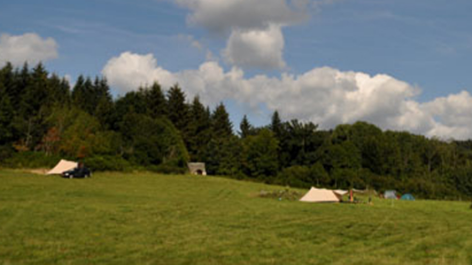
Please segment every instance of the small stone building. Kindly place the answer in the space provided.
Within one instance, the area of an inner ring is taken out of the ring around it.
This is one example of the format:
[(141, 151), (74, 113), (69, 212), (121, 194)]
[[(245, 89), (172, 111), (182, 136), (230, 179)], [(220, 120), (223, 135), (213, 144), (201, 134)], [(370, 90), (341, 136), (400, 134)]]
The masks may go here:
[(190, 174), (195, 175), (202, 175), (206, 176), (207, 175), (205, 167), (205, 163), (199, 162), (191, 162), (187, 164), (189, 165), (188, 166)]

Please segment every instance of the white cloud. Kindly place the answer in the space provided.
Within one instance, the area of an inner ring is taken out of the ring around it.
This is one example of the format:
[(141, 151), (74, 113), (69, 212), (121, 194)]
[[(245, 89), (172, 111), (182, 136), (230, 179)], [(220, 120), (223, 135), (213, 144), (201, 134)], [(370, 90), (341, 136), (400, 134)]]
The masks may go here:
[(255, 1), (249, 0), (175, 0), (176, 3), (192, 12), (187, 18), (189, 24), (200, 26), (215, 34), (222, 36), (228, 36), (227, 47), (221, 52), (228, 63), (240, 67), (267, 69), (282, 69), (285, 65), (283, 58), (284, 38), (282, 32), (283, 27), (294, 25), (309, 19), (311, 9), (316, 9), (327, 0), (259, 0)]
[(157, 66), (157, 62), (152, 54), (142, 55), (126, 52), (117, 57), (115, 57), (109, 60), (102, 71), (102, 74), (108, 78), (111, 85), (117, 89), (119, 93), (125, 93), (130, 90), (136, 89), (141, 86), (151, 85), (155, 81), (159, 80), (161, 84), (169, 85), (176, 81), (171, 73)]
[(54, 39), (50, 38), (44, 39), (34, 33), (27, 33), (22, 35), (15, 35), (4, 34), (0, 35), (0, 64), (2, 65), (7, 61), (11, 62), (15, 66), (20, 66), (26, 61), (31, 64), (36, 64), (41, 61), (45, 61), (57, 58), (58, 54), (57, 50), (58, 46)]
[(280, 26), (271, 25), (267, 29), (259, 30), (234, 30), (228, 40), (227, 46), (223, 53), (226, 60), (233, 65), (241, 67), (254, 67), (264, 69), (280, 69), (286, 66), (282, 56), (284, 45), (284, 38)]
[(472, 97), (469, 92), (463, 91), (457, 94), (453, 94), (446, 97), (441, 97), (425, 104), (424, 105), (425, 112), (430, 113), (435, 119), (436, 123), (434, 129), (429, 132), (429, 136), (438, 135), (445, 137), (449, 135), (455, 135), (455, 137), (461, 139), (472, 138), (471, 132), (472, 130)]
[(263, 29), (273, 24), (286, 25), (292, 25), (307, 19), (308, 15), (307, 11), (308, 1), (302, 0), (293, 1), (281, 0), (258, 0), (256, 1), (250, 0), (174, 0), (181, 6), (190, 9), (193, 13), (186, 18), (190, 24), (201, 26), (215, 33), (223, 34), (228, 33), (234, 29), (252, 30), (257, 29)]
[(405, 82), (383, 74), (372, 76), (359, 72), (344, 72), (328, 67), (316, 68), (300, 75), (282, 74), (279, 78), (260, 75), (245, 79), (242, 69), (235, 67), (226, 72), (216, 61), (205, 62), (197, 69), (174, 72), (168, 71), (158, 66), (156, 60), (151, 54), (142, 55), (126, 52), (108, 62), (103, 71), (111, 85), (122, 93), (135, 89), (140, 85), (159, 81), (165, 89), (178, 82), (190, 98), (198, 94), (204, 103), (212, 105), (227, 99), (231, 99), (256, 109), (262, 104), (270, 110), (278, 110), (284, 119), (295, 118), (316, 123), (322, 128), (332, 128), (341, 123), (351, 123), (361, 120), (373, 123), (384, 129), (405, 130), (430, 136), (461, 139), (472, 138), (472, 96), (466, 91), (424, 103), (415, 102), (415, 97), (420, 93), (419, 89)]

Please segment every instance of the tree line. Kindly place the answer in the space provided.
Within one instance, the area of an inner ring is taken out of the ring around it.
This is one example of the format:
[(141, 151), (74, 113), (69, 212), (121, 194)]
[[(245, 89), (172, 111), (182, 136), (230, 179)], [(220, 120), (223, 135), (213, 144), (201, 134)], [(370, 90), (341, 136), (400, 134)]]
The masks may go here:
[(407, 132), (383, 131), (374, 125), (360, 121), (353, 124), (342, 124), (331, 130), (320, 130), (316, 124), (297, 120), (283, 121), (275, 110), (269, 125), (260, 127), (252, 126), (245, 115), (236, 134), (225, 106), (221, 103), (212, 109), (202, 104), (198, 96), (189, 100), (178, 84), (166, 90), (157, 83), (139, 88), (115, 99), (111, 95), (106, 79), (99, 77), (94, 78), (79, 76), (73, 87), (65, 79), (47, 71), (41, 63), (30, 69), (27, 64), (18, 69), (7, 63), (0, 71), (0, 164), (11, 167), (51, 166), (61, 157), (83, 161), (94, 170), (125, 170), (140, 168), (166, 173), (184, 173), (188, 161), (205, 162), (209, 174), (305, 188), (312, 186), (344, 189), (351, 188), (363, 189), (370, 188), (380, 191), (387, 189), (396, 189), (401, 192), (410, 192), (420, 197), (429, 198), (451, 199), (472, 197), (472, 141), (444, 141)]

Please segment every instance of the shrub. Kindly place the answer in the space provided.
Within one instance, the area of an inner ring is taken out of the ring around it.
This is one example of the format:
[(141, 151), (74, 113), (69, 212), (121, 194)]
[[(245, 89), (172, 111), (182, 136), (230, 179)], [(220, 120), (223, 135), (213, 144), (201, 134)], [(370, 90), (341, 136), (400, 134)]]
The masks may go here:
[(277, 175), (276, 184), (287, 185), (293, 187), (308, 188), (314, 185), (311, 174), (310, 168), (305, 166), (292, 166), (284, 169)]
[(130, 163), (121, 157), (105, 155), (94, 155), (96, 156), (89, 157), (84, 159), (83, 161), (85, 165), (93, 171), (127, 171), (131, 170), (132, 166)]
[(258, 196), (264, 198), (274, 198), (280, 200), (287, 200), (294, 201), (298, 200), (303, 196), (299, 192), (287, 189), (285, 190), (268, 191), (262, 190), (260, 191)]
[(47, 155), (42, 152), (37, 152), (28, 151), (22, 152), (15, 153), (10, 157), (5, 160), (3, 164), (8, 167), (15, 168), (50, 168), (56, 165), (60, 161), (61, 157), (57, 155)]
[(162, 164), (155, 166), (149, 166), (148, 169), (154, 172), (165, 174), (185, 174), (187, 170), (186, 169), (175, 165), (169, 164), (165, 163), (167, 164)]
[(0, 146), (0, 161), (3, 161), (11, 157), (14, 153), (14, 149), (9, 145), (2, 145), (4, 146)]
[(125, 150), (124, 157), (128, 160), (135, 164), (146, 166), (161, 164), (170, 164), (182, 166), (186, 164), (189, 158), (185, 145), (178, 131), (170, 121), (165, 118), (154, 119), (148, 116), (133, 113), (126, 115), (120, 124)]

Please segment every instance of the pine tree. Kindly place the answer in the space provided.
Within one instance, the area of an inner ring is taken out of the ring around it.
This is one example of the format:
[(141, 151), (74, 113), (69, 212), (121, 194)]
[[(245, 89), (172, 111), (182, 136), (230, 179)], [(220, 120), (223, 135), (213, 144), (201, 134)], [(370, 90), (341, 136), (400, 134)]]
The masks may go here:
[(234, 135), (224, 139), (222, 138), (214, 138), (208, 142), (204, 152), (202, 161), (204, 161), (206, 165), (207, 172), (211, 175), (215, 174), (222, 175), (227, 175), (236, 176), (240, 171), (243, 158), (243, 147), (239, 138)]
[(167, 94), (168, 100), (168, 118), (174, 125), (182, 134), (184, 141), (186, 140), (187, 132), (190, 118), (189, 115), (189, 107), (186, 103), (186, 98), (185, 94), (177, 84), (170, 89)]
[(198, 96), (194, 98), (194, 99), (192, 104), (190, 108), (190, 114), (191, 120), (189, 126), (188, 134), (187, 138), (188, 146), (187, 148), (191, 157), (195, 161), (202, 161), (203, 157), (204, 150), (207, 144), (211, 138), (211, 133), (210, 129), (211, 125), (210, 115), (200, 101)]
[(20, 106), (22, 99), (24, 92), (25, 94), (26, 87), (30, 84), (31, 80), (31, 74), (27, 63), (25, 62), (22, 69), (21, 70), (17, 75), (16, 82), (16, 87), (14, 96), (11, 97), (13, 107), (14, 106)]
[(271, 120), (271, 123), (270, 128), (274, 134), (276, 138), (280, 139), (282, 135), (282, 130), (283, 130), (282, 126), (283, 126), (277, 110), (273, 113)]
[(245, 114), (240, 124), (240, 131), (239, 133), (241, 138), (243, 139), (247, 137), (248, 136), (253, 134), (253, 127), (249, 122), (246, 115)]
[(25, 62), (21, 70), (19, 80), (20, 78), (20, 85), (24, 87), (26, 87), (28, 84), (30, 80), (30, 72), (29, 67), (27, 62)]
[(8, 61), (5, 66), (0, 70), (0, 83), (3, 83), (4, 89), (6, 93), (10, 98), (10, 100), (17, 97), (16, 85), (15, 78), (14, 70), (12, 64)]
[(60, 78), (55, 74), (53, 74), (48, 80), (49, 84), (48, 88), (49, 90), (48, 95), (49, 93), (49, 102), (46, 104), (61, 106), (68, 105), (69, 100), (70, 96), (70, 90), (68, 86), (68, 83), (64, 83), (64, 80)]
[(155, 118), (160, 117), (166, 115), (167, 111), (166, 105), (167, 105), (166, 99), (160, 85), (156, 82), (150, 87), (151, 88), (145, 89), (145, 96), (147, 107), (151, 116), (151, 117)]
[(110, 127), (114, 130), (118, 130), (122, 128), (121, 124), (124, 118), (127, 114), (147, 114), (146, 103), (143, 94), (135, 91), (127, 92), (123, 97), (120, 97), (115, 101), (111, 119), (112, 122)]
[(106, 101), (111, 102), (112, 100), (109, 87), (107, 83), (106, 79), (102, 79), (98, 77), (96, 77), (91, 88), (89, 92), (89, 99), (93, 104), (95, 107), (94, 111), (93, 109), (93, 115), (95, 112), (95, 110), (98, 105), (101, 101)]
[(229, 119), (229, 115), (223, 103), (220, 103), (216, 108), (213, 113), (211, 118), (212, 120), (212, 129), (213, 137), (216, 138), (227, 138), (233, 135), (232, 126), (232, 124)]
[(75, 106), (80, 108), (81, 107), (80, 105), (85, 93), (84, 82), (85, 84), (85, 77), (84, 79), (83, 75), (79, 75), (73, 88), (71, 96), (72, 104)]
[(48, 93), (48, 81), (47, 77), (48, 73), (40, 62), (33, 70), (30, 81), (27, 86), (23, 95), (22, 94), (21, 111), (22, 117), (26, 119), (26, 118), (36, 114), (44, 103), (47, 102), (49, 94)]
[(93, 111), (93, 115), (98, 119), (103, 129), (104, 128), (111, 128), (113, 121), (113, 117), (114, 105), (109, 86), (108, 86), (107, 82), (105, 78), (100, 79), (97, 77), (94, 82), (93, 89), (93, 93), (92, 97), (95, 103), (95, 107)]
[(113, 117), (114, 105), (112, 100), (107, 97), (102, 97), (99, 102), (95, 110), (95, 114), (94, 116), (99, 120), (101, 127), (107, 129), (111, 127), (113, 123)]
[(83, 110), (92, 115), (93, 115), (96, 107), (100, 99), (100, 92), (98, 88), (97, 90), (98, 83), (94, 84), (90, 78), (90, 77), (84, 78), (81, 74), (77, 80), (72, 92), (72, 102), (74, 106), (79, 108)]
[(96, 106), (98, 102), (97, 97), (99, 97), (94, 94), (95, 90), (95, 87), (90, 77), (87, 77), (84, 84), (84, 92), (82, 95), (83, 97), (79, 99), (79, 104), (78, 106), (80, 107), (88, 113), (93, 115)]
[(61, 77), (60, 88), (61, 86), (60, 90), (62, 91), (62, 95), (67, 95), (63, 100), (63, 106), (70, 106), (71, 102), (71, 89), (69, 81), (65, 78), (63, 77), (62, 79)]
[(7, 93), (4, 86), (0, 81), (0, 146), (6, 144), (10, 141), (13, 136), (12, 126), (11, 123), (13, 118), (14, 112), (13, 107), (11, 104), (10, 97)]
[(49, 100), (49, 90), (48, 73), (40, 62), (32, 71), (30, 80), (27, 87), (26, 87), (22, 96), (19, 108), (19, 115), (15, 120), (14, 124), (15, 130), (21, 133), (18, 137), (22, 139), (23, 144), (21, 144), (21, 150), (33, 149), (40, 141), (47, 128), (45, 125), (45, 119), (49, 114), (50, 106), (46, 105)]
[(278, 141), (274, 136), (273, 132), (267, 129), (263, 129), (256, 135), (248, 137), (243, 140), (244, 152), (244, 162), (243, 167), (244, 171), (248, 176), (257, 177), (275, 176), (278, 168)]

